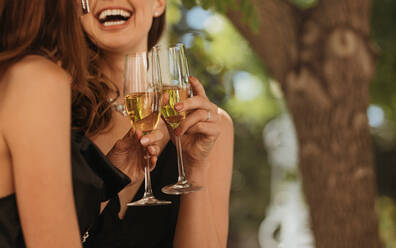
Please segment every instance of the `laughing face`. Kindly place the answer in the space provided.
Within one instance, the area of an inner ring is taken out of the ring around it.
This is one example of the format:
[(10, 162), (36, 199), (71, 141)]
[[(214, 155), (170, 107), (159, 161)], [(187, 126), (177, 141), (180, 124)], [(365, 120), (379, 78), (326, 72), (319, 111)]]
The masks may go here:
[(106, 52), (117, 53), (126, 53), (143, 51), (147, 51), (147, 44), (148, 34), (154, 18), (159, 16), (164, 12), (166, 0), (89, 0), (90, 4), (91, 14), (84, 17), (82, 20), (83, 27), (89, 36), (93, 43)]

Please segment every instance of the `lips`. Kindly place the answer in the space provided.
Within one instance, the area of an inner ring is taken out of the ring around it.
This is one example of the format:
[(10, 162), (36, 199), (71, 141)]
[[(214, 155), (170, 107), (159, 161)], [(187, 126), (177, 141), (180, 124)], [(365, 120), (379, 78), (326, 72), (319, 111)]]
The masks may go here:
[(96, 16), (96, 17), (101, 24), (106, 27), (114, 26), (119, 25), (125, 24), (130, 19), (133, 14), (133, 12), (129, 10), (122, 8), (114, 7), (110, 7), (112, 8), (105, 8), (98, 12)]

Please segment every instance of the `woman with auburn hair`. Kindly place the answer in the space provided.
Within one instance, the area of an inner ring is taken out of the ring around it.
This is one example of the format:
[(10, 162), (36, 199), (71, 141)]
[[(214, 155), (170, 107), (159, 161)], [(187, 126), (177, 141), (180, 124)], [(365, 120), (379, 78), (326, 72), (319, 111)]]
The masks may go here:
[[(233, 158), (233, 125), (230, 117), (207, 98), (203, 87), (195, 77), (189, 77), (194, 96), (176, 105), (179, 111), (188, 111), (188, 115), (175, 131), (165, 136), (157, 154), (162, 153), (152, 174), (153, 190), (158, 199), (173, 200), (171, 205), (152, 207), (126, 207), (127, 203), (138, 200), (142, 197), (144, 186), (143, 181), (144, 175), (142, 170), (136, 169), (136, 164), (123, 165), (123, 161), (116, 161), (118, 168), (129, 168), (130, 173), (124, 170), (134, 183), (129, 185), (118, 195), (121, 199), (113, 198), (102, 214), (98, 230), (87, 242), (92, 247), (123, 247), (189, 247), (226, 247), (228, 228), (228, 208)], [(82, 21), (83, 27), (87, 35), (91, 51), (97, 54), (89, 65), (89, 71), (100, 81), (116, 86), (108, 95), (109, 100), (117, 98), (123, 90), (124, 55), (149, 51), (158, 41), (164, 29), (166, 0), (91, 0), (91, 15)], [(188, 179), (204, 187), (201, 191), (179, 196), (170, 196), (161, 193), (161, 187), (175, 182), (177, 175), (177, 164), (175, 147), (170, 140), (175, 135), (183, 135), (183, 156)], [(129, 120), (116, 111), (107, 112), (109, 123), (107, 127), (89, 136), (105, 154), (116, 143), (119, 138), (131, 128)], [(167, 130), (165, 122), (160, 120), (159, 130)], [(117, 106), (123, 99), (111, 100)]]
[[(102, 202), (114, 197), (130, 180), (112, 165), (105, 156), (83, 133), (94, 133), (109, 122), (103, 114), (110, 105), (107, 100), (108, 85), (91, 79), (87, 70), (89, 56), (84, 34), (80, 24), (81, 6), (77, 1), (63, 0), (0, 0), (0, 231), (0, 248), (31, 247), (46, 248), (61, 247), (70, 248), (81, 247), (81, 239), (87, 239), (79, 233), (86, 234), (95, 222)], [(108, 155), (113, 159), (118, 160), (123, 158), (120, 154), (123, 142), (129, 141), (133, 135), (127, 135), (114, 146), (110, 146)], [(163, 136), (157, 131), (145, 145), (157, 150), (156, 142)], [(152, 152), (152, 162), (156, 161), (156, 153)]]
[[(77, 13), (71, 1), (65, 0), (56, 1), (48, 0), (2, 0), (0, 16), (0, 215), (0, 246), (5, 248), (12, 247), (81, 247), (72, 190), (70, 148), (71, 98), (72, 77), (84, 82), (85, 76), (82, 69), (86, 63), (77, 56), (83, 50), (82, 35), (78, 28)], [(74, 25), (75, 29), (69, 29), (70, 25)]]

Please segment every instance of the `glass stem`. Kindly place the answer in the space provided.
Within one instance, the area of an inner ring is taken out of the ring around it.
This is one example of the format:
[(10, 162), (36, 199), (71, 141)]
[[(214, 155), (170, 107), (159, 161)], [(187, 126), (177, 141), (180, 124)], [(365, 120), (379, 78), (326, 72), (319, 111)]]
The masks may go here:
[(144, 198), (148, 198), (153, 196), (151, 182), (150, 169), (150, 157), (147, 153), (146, 157), (145, 155), (146, 165), (144, 169), (145, 177), (145, 189)]
[(183, 163), (182, 150), (181, 140), (181, 136), (176, 136), (176, 144), (178, 163), (178, 172), (179, 174), (178, 179), (178, 183), (182, 183), (183, 184), (187, 183), (187, 181), (185, 175)]

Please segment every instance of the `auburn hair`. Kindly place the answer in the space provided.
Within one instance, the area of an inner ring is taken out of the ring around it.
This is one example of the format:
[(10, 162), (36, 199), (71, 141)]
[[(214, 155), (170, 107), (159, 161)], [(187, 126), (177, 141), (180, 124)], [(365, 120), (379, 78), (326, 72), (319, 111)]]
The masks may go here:
[(91, 88), (88, 81), (88, 50), (84, 33), (82, 29), (79, 17), (79, 10), (81, 7), (77, 1), (69, 0), (0, 0), (0, 75), (8, 69), (8, 68), (22, 59), (27, 55), (36, 54), (44, 56), (58, 64), (72, 76), (72, 86), (73, 104), (80, 95), (86, 95), (90, 96), (95, 93)]
[[(72, 128), (89, 136), (94, 135), (108, 126), (112, 117), (111, 104), (108, 100), (109, 92), (115, 92), (119, 96), (119, 89), (100, 71), (97, 63), (101, 53), (88, 39), (82, 28), (79, 17), (81, 7), (78, 1), (68, 0), (0, 0), (0, 75), (12, 65), (30, 54), (37, 54), (42, 55), (61, 65), (72, 77)], [(152, 26), (149, 32), (148, 46), (150, 50), (158, 41), (164, 29), (165, 23), (165, 13), (159, 17), (154, 18)]]

